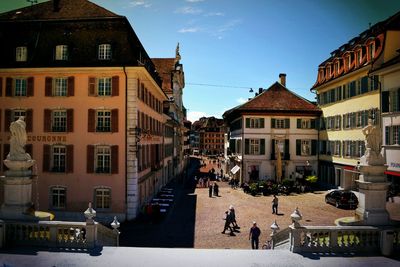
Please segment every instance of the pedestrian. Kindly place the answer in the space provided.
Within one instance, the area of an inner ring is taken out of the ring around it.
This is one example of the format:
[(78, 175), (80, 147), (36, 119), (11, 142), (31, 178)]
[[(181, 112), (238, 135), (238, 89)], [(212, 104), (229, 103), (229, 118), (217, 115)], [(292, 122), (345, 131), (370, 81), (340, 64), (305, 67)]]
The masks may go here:
[(277, 216), (278, 212), (278, 199), (276, 195), (273, 195), (272, 206), (272, 214), (276, 214)]
[(254, 221), (253, 220), (253, 225), (250, 229), (249, 238), (250, 241), (251, 239), (251, 243), (252, 249), (258, 249), (259, 245), (259, 237), (261, 233), (260, 229), (257, 226), (256, 222)]
[(214, 194), (217, 198), (219, 195), (219, 187), (217, 183), (215, 181), (213, 188)]
[(227, 211), (225, 211), (225, 219), (224, 217), (225, 222), (223, 231), (220, 233), (225, 234), (225, 231), (229, 229), (230, 231), (230, 236), (235, 236), (234, 231), (233, 233), (233, 228), (230, 226), (231, 222), (231, 216), (229, 212)]
[(233, 206), (234, 205), (230, 205), (229, 209), (231, 217), (231, 222), (234, 229), (240, 229), (240, 228), (237, 223), (236, 220), (235, 210)]
[(208, 185), (209, 183), (208, 189), (209, 187), (209, 197), (211, 198), (213, 195), (213, 186), (209, 181)]

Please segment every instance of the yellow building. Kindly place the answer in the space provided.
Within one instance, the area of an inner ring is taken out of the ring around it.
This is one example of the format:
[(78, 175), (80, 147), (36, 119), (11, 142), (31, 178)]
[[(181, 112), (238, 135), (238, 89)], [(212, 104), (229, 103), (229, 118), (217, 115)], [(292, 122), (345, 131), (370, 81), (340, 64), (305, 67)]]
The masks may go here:
[(384, 21), (378, 23), (332, 52), (330, 57), (319, 65), (317, 81), (311, 90), (317, 94), (318, 103), (323, 113), (320, 121), (319, 146), (319, 175), (322, 183), (347, 189), (352, 188), (358, 178), (357, 163), (365, 151), (364, 136), (361, 129), (368, 124), (369, 117), (375, 125), (381, 125), (380, 112), (381, 108), (380, 101), (381, 84), (379, 76), (370, 74), (372, 67), (382, 61), (384, 56), (388, 53), (387, 49), (391, 47), (390, 29), (399, 21), (399, 13)]

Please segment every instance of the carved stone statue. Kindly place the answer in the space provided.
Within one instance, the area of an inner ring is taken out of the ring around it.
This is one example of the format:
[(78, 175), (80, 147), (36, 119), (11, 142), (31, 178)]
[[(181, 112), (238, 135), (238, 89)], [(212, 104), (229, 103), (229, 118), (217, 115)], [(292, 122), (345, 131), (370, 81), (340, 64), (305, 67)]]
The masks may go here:
[(382, 155), (381, 146), (381, 133), (379, 128), (372, 124), (372, 119), (368, 119), (368, 125), (363, 128), (362, 132), (365, 136), (365, 148), (366, 148), (364, 156), (361, 159), (361, 163), (365, 165), (383, 165), (384, 163), (384, 159)]
[(10, 126), (11, 137), (10, 140), (10, 152), (7, 157), (8, 160), (19, 161), (29, 160), (31, 159), (30, 155), (26, 153), (24, 147), (26, 143), (27, 139), (26, 128), (26, 124), (24, 120), (24, 117), (20, 116), (17, 121), (12, 122)]

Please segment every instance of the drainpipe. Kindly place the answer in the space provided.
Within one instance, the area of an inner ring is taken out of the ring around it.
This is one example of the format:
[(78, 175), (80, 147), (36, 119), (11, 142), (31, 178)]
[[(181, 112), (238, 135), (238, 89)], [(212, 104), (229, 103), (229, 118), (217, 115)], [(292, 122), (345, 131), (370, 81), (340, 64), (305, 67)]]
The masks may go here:
[[(127, 137), (127, 131), (128, 123), (126, 117), (125, 120), (125, 180), (125, 196), (126, 194), (125, 201), (125, 211), (126, 221), (128, 218), (128, 196), (128, 192), (127, 176), (127, 154), (128, 150)], [(125, 77), (125, 117), (127, 113), (127, 105), (128, 89), (127, 82), (128, 80), (126, 70), (126, 66), (123, 66), (123, 70)]]

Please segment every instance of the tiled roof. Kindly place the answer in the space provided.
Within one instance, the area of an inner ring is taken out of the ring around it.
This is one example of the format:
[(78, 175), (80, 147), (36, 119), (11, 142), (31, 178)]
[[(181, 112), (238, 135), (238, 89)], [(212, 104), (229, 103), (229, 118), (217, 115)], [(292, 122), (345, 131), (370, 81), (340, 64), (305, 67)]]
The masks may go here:
[[(0, 20), (10, 20), (14, 21), (31, 20), (41, 20), (80, 19), (84, 19), (106, 17), (122, 17), (87, 0), (61, 0), (55, 1), (53, 0), (19, 9), (0, 14)], [(58, 2), (58, 5), (55, 6), (54, 2)]]
[(244, 113), (255, 113), (259, 114), (264, 113), (266, 114), (271, 113), (292, 113), (294, 114), (299, 113), (316, 114), (320, 114), (320, 109), (316, 105), (305, 99), (299, 96), (285, 87), (276, 81), (274, 84), (255, 97), (243, 104), (233, 108), (229, 110), (224, 113), (224, 118), (226, 118), (233, 114)]
[(172, 71), (173, 71), (175, 67), (175, 63), (176, 59), (174, 58), (152, 58), (152, 60), (155, 66), (158, 73), (162, 80), (162, 88), (165, 93), (172, 93)]

